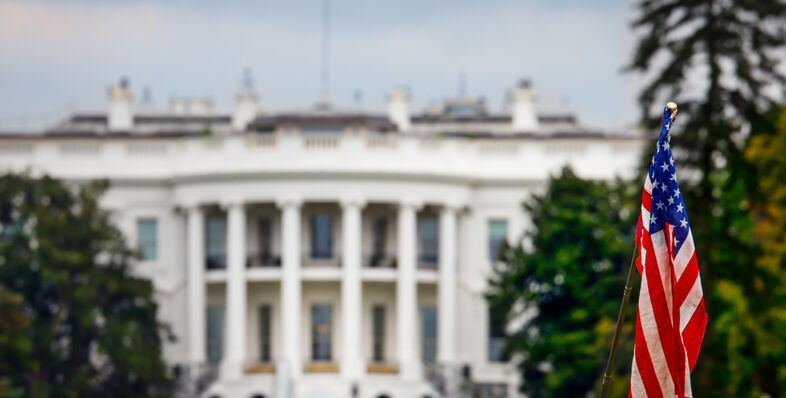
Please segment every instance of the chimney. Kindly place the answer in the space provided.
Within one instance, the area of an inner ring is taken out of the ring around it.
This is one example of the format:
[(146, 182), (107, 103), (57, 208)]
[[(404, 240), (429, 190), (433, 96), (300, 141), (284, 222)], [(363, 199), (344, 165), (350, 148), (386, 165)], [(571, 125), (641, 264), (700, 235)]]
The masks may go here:
[(258, 108), (258, 95), (254, 92), (245, 91), (237, 94), (235, 98), (235, 108), (232, 117), (232, 126), (236, 131), (246, 131), (247, 125), (255, 119)]
[(256, 116), (258, 110), (259, 104), (258, 96), (254, 89), (254, 83), (251, 69), (247, 67), (243, 72), (243, 77), (240, 91), (235, 98), (235, 107), (231, 121), (233, 129), (237, 131), (242, 131), (246, 130), (250, 122), (252, 122)]
[(171, 98), (169, 104), (170, 112), (175, 115), (185, 115), (187, 112), (187, 100), (180, 98)]
[(411, 126), (410, 110), (409, 107), (410, 97), (408, 91), (402, 88), (400, 88), (389, 95), (387, 99), (388, 105), (388, 114), (390, 121), (397, 125), (398, 131), (409, 131)]
[(532, 131), (538, 128), (538, 121), (535, 109), (535, 95), (531, 88), (530, 80), (522, 79), (512, 93), (512, 123), (514, 131)]
[(133, 126), (132, 96), (128, 88), (128, 80), (123, 77), (117, 85), (109, 87), (108, 92), (109, 102), (108, 127), (110, 131), (129, 131)]
[(199, 99), (191, 99), (189, 106), (189, 115), (198, 116), (207, 116), (211, 114), (213, 108), (213, 104), (212, 100), (204, 98)]

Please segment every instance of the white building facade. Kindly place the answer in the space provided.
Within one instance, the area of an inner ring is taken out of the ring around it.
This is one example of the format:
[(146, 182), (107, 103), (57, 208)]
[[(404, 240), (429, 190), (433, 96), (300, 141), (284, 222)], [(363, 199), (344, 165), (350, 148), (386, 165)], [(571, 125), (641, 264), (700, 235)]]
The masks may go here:
[(408, 92), (396, 92), (389, 97), (389, 115), (340, 112), (328, 109), (299, 113), (267, 114), (259, 110), (256, 93), (240, 93), (233, 115), (213, 114), (211, 102), (178, 100), (170, 113), (134, 114), (132, 97), (124, 83), (110, 89), (109, 114), (77, 114), (51, 129), (34, 134), (0, 133), (0, 171), (28, 171), (36, 175), (45, 173), (76, 183), (98, 178), (110, 179), (111, 185), (102, 202), (140, 256), (134, 271), (152, 280), (160, 307), (159, 318), (170, 326), (177, 339), (164, 345), (165, 359), (182, 374), (186, 396), (225, 397), (318, 397), (411, 398), (448, 396), (517, 397), (520, 380), (514, 364), (503, 360), (500, 349), (505, 327), (490, 319), (484, 295), (498, 249), (504, 241), (516, 245), (531, 225), (521, 203), (545, 187), (548, 177), (569, 164), (582, 178), (605, 179), (628, 175), (636, 168), (643, 140), (636, 135), (615, 135), (585, 131), (569, 115), (537, 116), (529, 83), (515, 88), (509, 113), (489, 114), (482, 103), (465, 97), (418, 115), (411, 115)]

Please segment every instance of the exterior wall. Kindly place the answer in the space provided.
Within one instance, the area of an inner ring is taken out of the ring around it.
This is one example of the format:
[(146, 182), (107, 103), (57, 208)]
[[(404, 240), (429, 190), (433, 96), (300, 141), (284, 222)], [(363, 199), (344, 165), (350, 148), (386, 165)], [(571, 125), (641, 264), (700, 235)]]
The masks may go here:
[[(294, 396), (344, 397), (354, 383), (361, 397), (375, 397), (382, 392), (396, 398), (418, 397), (430, 391), (426, 381), (404, 382), (396, 375), (365, 373), (371, 358), (371, 307), (378, 302), (386, 304), (385, 345), (386, 362), (396, 365), (399, 351), (397, 329), (397, 268), (368, 268), (368, 256), (372, 250), (374, 217), (387, 217), (386, 255), (397, 256), (398, 205), (404, 201), (419, 202), (418, 217), (429, 214), (439, 217), (441, 207), (458, 205), (456, 256), (456, 362), (470, 365), (474, 381), (508, 383), (513, 398), (519, 379), (512, 364), (488, 362), (488, 310), (484, 297), (492, 265), (488, 258), (488, 220), (499, 217), (508, 221), (508, 242), (518, 242), (532, 226), (520, 203), (543, 189), (546, 179), (568, 163), (583, 177), (603, 179), (629, 175), (637, 163), (641, 140), (629, 138), (527, 138), (498, 140), (388, 136), (358, 133), (316, 138), (307, 134), (276, 133), (267, 136), (251, 134), (209, 138), (167, 139), (112, 139), (0, 138), (0, 171), (31, 169), (33, 174), (47, 173), (76, 183), (95, 178), (109, 178), (112, 186), (101, 200), (133, 248), (136, 244), (136, 220), (141, 217), (156, 217), (158, 224), (158, 260), (136, 264), (134, 272), (153, 281), (160, 306), (159, 318), (170, 325), (178, 340), (165, 344), (164, 355), (171, 364), (184, 364), (189, 360), (188, 319), (187, 209), (197, 204), (205, 214), (227, 215), (221, 206), (231, 199), (244, 203), (246, 256), (258, 255), (258, 218), (264, 214), (272, 219), (272, 254), (282, 256), (282, 209), (275, 204), (284, 196), (300, 199), (300, 243), (302, 294), (299, 334), (301, 366), (311, 361), (311, 304), (329, 302), (332, 306), (332, 357), (340, 373), (296, 375)], [(343, 200), (356, 195), (366, 203), (361, 212), (361, 334), (362, 380), (342, 380), (342, 317), (341, 288), (343, 261), (310, 266), (310, 215), (320, 211), (333, 215), (333, 249), (337, 261), (343, 257)], [(247, 282), (245, 352), (245, 364), (259, 362), (259, 305), (270, 304), (272, 312), (272, 361), (281, 359), (283, 334), (281, 293), (282, 267), (246, 267), (242, 273)], [(417, 357), (421, 358), (421, 308), (425, 305), (435, 306), (439, 315), (439, 270), (416, 269)], [(215, 383), (211, 391), (226, 396), (247, 397), (256, 392), (271, 396), (276, 377), (272, 374), (245, 374), (239, 381)], [(225, 306), (228, 270), (205, 271), (205, 301), (207, 306)]]
[(260, 348), (260, 329), (259, 308), (263, 305), (269, 305), (271, 312), (271, 360), (275, 362), (276, 358), (280, 358), (280, 343), (282, 338), (281, 321), (280, 292), (280, 284), (277, 282), (249, 282), (248, 287), (247, 344), (246, 344), (248, 355), (246, 359), (247, 363), (252, 364), (262, 362), (259, 360)]
[(396, 303), (396, 288), (394, 283), (376, 282), (364, 282), (363, 287), (362, 328), (362, 353), (366, 364), (371, 363), (373, 358), (372, 341), (373, 328), (372, 321), (372, 308), (376, 305), (383, 305), (385, 309), (385, 326), (384, 330), (385, 348), (385, 363), (396, 364), (397, 343), (396, 316), (397, 312)]
[(328, 304), (332, 307), (331, 334), (332, 359), (330, 362), (338, 364), (340, 371), (342, 348), (342, 331), (341, 318), (342, 314), (340, 288), (340, 283), (336, 282), (303, 282), (303, 293), (301, 317), (301, 363), (305, 365), (314, 362), (312, 360), (311, 309), (313, 304)]

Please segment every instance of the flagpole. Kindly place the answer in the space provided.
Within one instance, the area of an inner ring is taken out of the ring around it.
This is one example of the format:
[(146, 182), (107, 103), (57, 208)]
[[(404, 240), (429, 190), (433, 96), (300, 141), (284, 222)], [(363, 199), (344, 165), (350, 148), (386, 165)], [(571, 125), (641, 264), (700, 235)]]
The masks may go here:
[[(606, 398), (608, 394), (608, 385), (613, 373), (613, 367), (615, 359), (626, 311), (632, 288), (636, 255), (638, 244), (635, 243), (628, 272), (626, 284), (616, 325), (615, 333), (613, 338), (609, 356), (602, 382), (600, 398)], [(669, 128), (674, 121), (677, 111), (677, 105), (673, 102), (669, 102), (665, 105), (671, 115)], [(670, 140), (670, 135), (668, 139)]]
[(628, 272), (626, 284), (624, 290), (622, 301), (616, 325), (615, 333), (613, 338), (609, 356), (602, 382), (600, 398), (606, 398), (608, 393), (608, 383), (612, 376), (612, 370), (616, 355), (616, 353), (628, 303), (632, 288), (636, 255), (638, 244), (634, 244), (634, 247)]

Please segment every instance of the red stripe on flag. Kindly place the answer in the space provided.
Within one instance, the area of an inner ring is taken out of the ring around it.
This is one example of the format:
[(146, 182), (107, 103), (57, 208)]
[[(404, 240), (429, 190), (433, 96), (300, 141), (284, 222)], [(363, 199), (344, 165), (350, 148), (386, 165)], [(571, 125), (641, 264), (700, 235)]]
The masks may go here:
[(652, 360), (649, 353), (644, 337), (639, 314), (637, 311), (636, 334), (636, 343), (634, 349), (634, 354), (639, 372), (646, 392), (647, 397), (663, 397), (655, 370), (652, 364)]
[(650, 234), (646, 234), (642, 240), (647, 251), (647, 256), (644, 271), (647, 276), (647, 286), (649, 290), (649, 295), (658, 331), (659, 339), (665, 355), (669, 373), (673, 376), (675, 369), (673, 361), (670, 355), (674, 349), (674, 328), (672, 324), (672, 320), (669, 314), (669, 307), (667, 302), (661, 277), (657, 259)]
[(705, 310), (704, 299), (702, 298), (693, 315), (688, 323), (682, 333), (686, 348), (690, 369), (692, 371), (695, 365), (701, 345), (704, 335), (707, 322), (707, 316)]
[(675, 308), (679, 308), (685, 300), (693, 287), (699, 274), (696, 257), (695, 253), (694, 253), (688, 265), (683, 273), (677, 283), (677, 289), (675, 293), (676, 299), (675, 304)]

